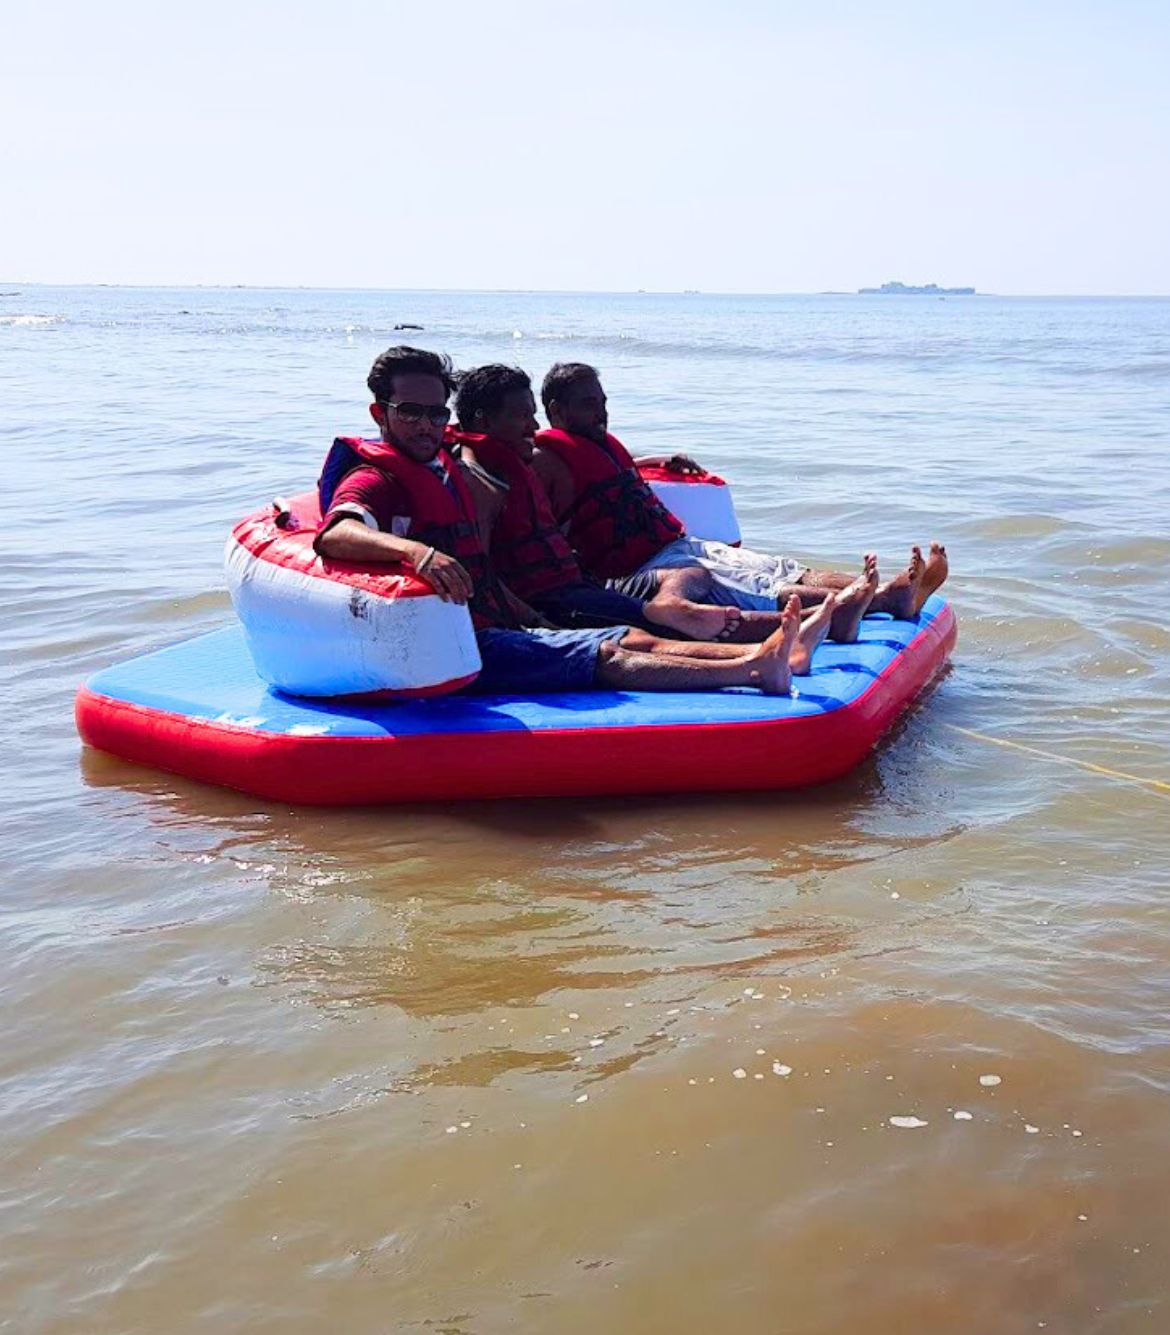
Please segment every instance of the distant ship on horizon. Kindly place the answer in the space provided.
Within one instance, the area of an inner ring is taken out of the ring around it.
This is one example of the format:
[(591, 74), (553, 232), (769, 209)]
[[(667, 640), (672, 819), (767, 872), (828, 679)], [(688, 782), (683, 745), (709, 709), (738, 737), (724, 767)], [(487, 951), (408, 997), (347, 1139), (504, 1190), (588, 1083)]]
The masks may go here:
[(862, 295), (928, 295), (939, 296), (962, 295), (976, 295), (976, 289), (972, 287), (942, 288), (933, 283), (925, 285), (907, 285), (901, 282), (895, 281), (885, 283), (880, 287), (859, 289), (858, 293)]

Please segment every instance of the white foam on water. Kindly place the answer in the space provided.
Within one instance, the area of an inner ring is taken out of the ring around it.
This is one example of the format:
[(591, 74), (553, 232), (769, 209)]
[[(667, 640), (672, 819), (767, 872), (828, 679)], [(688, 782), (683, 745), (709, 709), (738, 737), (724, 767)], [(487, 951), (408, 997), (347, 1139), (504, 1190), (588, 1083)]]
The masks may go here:
[(21, 327), (46, 326), (64, 322), (64, 316), (54, 315), (18, 314), (0, 316), (0, 326)]

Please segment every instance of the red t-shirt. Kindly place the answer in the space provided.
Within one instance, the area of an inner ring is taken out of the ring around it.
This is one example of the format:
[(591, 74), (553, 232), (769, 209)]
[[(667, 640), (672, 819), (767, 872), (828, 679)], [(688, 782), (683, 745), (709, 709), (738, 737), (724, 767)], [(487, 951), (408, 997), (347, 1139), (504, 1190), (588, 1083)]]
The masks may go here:
[[(376, 467), (364, 466), (355, 469), (344, 477), (334, 493), (329, 509), (323, 519), (323, 531), (342, 518), (357, 518), (371, 528), (396, 537), (408, 537), (412, 518), (410, 496), (398, 482)], [(430, 467), (445, 481), (447, 471), (437, 462)]]

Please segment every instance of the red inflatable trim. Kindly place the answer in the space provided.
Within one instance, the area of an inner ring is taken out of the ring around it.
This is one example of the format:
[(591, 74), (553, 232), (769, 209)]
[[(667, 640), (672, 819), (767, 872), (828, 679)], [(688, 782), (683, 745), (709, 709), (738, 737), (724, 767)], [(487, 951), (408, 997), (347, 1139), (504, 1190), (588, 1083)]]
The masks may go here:
[(386, 703), (415, 699), (437, 698), (459, 690), (475, 681), (479, 674), (479, 670), (464, 676), (450, 679), (433, 685), (408, 688), (400, 688), (316, 698), (339, 704), (348, 702), (355, 705)]
[(758, 722), (587, 729), (561, 729), (349, 738), (289, 736), (187, 718), (100, 696), (82, 687), (76, 702), (77, 727), (85, 742), (121, 758), (287, 804), (354, 805), (461, 799), (793, 788), (830, 781), (853, 769), (945, 663), (956, 638), (956, 623), (948, 605), (854, 702), (828, 713)]
[(247, 551), (258, 559), (308, 577), (326, 580), (390, 599), (435, 596), (435, 589), (406, 566), (386, 563), (384, 574), (366, 565), (320, 558), (314, 550), (313, 541), (320, 523), (320, 515), (315, 495), (309, 493), (294, 497), (288, 504), (289, 525), (284, 528), (278, 527), (274, 508), (270, 506), (245, 517), (232, 529), (232, 537)]
[(687, 473), (675, 471), (661, 466), (645, 466), (638, 469), (640, 477), (647, 482), (663, 482), (701, 484), (723, 487), (727, 485), (722, 477), (703, 471), (696, 473)]

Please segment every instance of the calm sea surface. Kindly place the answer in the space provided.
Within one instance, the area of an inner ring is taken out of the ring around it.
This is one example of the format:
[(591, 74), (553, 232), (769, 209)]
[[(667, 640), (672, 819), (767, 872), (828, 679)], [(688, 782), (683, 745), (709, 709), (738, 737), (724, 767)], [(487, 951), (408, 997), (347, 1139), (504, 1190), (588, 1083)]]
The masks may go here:
[[(1170, 301), (717, 297), (31, 288), (0, 286), (0, 438), (4, 468), (0, 621), (5, 706), (0, 1086), (0, 1332), (752, 1332), (983, 1335), (1170, 1330), (1170, 627)], [(951, 673), (875, 757), (848, 781), (807, 793), (295, 812), (82, 752), (71, 723), (72, 692), (96, 668), (222, 624), (231, 615), (219, 568), (225, 529), (248, 508), (311, 482), (332, 435), (364, 427), (365, 373), (400, 321), (464, 366), (502, 358), (540, 375), (557, 358), (595, 361), (611, 396), (613, 428), (638, 452), (685, 449), (731, 479), (750, 544), (837, 565), (874, 546), (891, 572), (913, 541), (946, 540), (961, 637)]]

